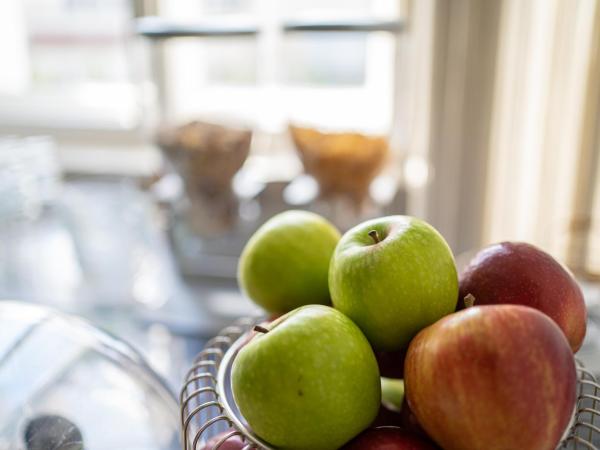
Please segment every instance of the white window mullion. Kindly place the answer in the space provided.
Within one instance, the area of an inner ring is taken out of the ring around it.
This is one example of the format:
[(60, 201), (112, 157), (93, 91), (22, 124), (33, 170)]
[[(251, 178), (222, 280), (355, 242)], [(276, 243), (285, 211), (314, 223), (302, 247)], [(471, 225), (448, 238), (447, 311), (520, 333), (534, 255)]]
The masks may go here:
[(0, 70), (0, 94), (16, 94), (24, 92), (29, 87), (30, 75), (29, 55), (27, 47), (27, 32), (23, 3), (19, 0), (4, 0), (0, 2), (0, 53), (2, 57), (3, 66), (11, 70)]
[(257, 66), (257, 99), (256, 97), (258, 127), (264, 132), (273, 133), (280, 131), (285, 119), (282, 104), (282, 99), (280, 82), (281, 78), (281, 68), (279, 67), (281, 47), (283, 36), (281, 27), (282, 23), (281, 8), (283, 2), (276, 0), (257, 0), (259, 24), (259, 32), (257, 36), (258, 55)]

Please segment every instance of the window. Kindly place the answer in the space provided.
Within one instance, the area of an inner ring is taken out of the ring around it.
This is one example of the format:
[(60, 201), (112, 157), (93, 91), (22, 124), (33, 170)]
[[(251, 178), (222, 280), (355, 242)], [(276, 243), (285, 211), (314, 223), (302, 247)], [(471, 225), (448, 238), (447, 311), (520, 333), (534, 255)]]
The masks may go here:
[(0, 6), (0, 34), (4, 43), (0, 45), (8, 56), (4, 62), (14, 70), (0, 75), (0, 121), (5, 125), (39, 125), (52, 128), (130, 128), (136, 126), (140, 118), (139, 103), (134, 82), (133, 67), (136, 58), (130, 37), (132, 14), (131, 1), (124, 0), (4, 0)]
[(164, 42), (164, 82), (166, 119), (177, 121), (200, 117), (210, 120), (225, 118), (248, 124), (258, 130), (277, 134), (285, 130), (289, 122), (299, 122), (326, 128), (356, 129), (369, 132), (388, 133), (392, 123), (395, 55), (395, 35), (386, 31), (358, 32), (306, 31), (306, 24), (339, 24), (369, 20), (395, 22), (400, 20), (400, 1), (354, 0), (296, 0), (283, 2), (276, 0), (170, 0), (160, 2), (159, 11), (163, 19), (182, 24), (202, 24), (218, 29), (220, 23), (229, 28), (237, 26), (248, 31), (244, 36), (208, 37), (200, 39), (174, 39)]
[[(157, 0), (158, 8), (161, 18), (181, 23), (205, 23), (217, 28), (222, 24), (227, 27), (246, 24), (256, 31), (236, 38), (178, 39), (166, 41), (155, 78), (164, 80), (161, 87), (167, 100), (164, 109), (170, 119), (183, 120), (191, 117), (234, 118), (269, 132), (284, 130), (289, 121), (309, 122), (326, 127), (360, 128), (369, 131), (387, 132), (391, 122), (395, 36), (386, 32), (300, 32), (292, 28), (299, 23), (373, 19), (395, 21), (400, 19), (400, 1), (380, 0), (295, 0), (283, 2), (275, 0)], [(133, 0), (7, 0), (0, 5), (0, 47), (11, 70), (0, 74), (0, 122), (4, 125), (42, 126), (48, 128), (132, 129), (139, 125), (145, 108), (153, 106), (154, 98), (144, 82), (150, 65), (141, 40), (134, 39)]]

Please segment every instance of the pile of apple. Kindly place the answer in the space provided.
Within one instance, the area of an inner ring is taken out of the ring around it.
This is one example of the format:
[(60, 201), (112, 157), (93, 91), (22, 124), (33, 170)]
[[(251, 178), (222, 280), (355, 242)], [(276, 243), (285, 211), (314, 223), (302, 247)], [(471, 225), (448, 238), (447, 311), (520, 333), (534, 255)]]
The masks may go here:
[[(248, 242), (240, 258), (239, 282), (246, 295), (269, 312), (274, 319), (258, 326), (234, 359), (231, 383), (238, 408), (254, 432), (275, 448), (317, 450), (344, 449), (555, 450), (571, 419), (576, 400), (576, 370), (573, 353), (581, 346), (586, 330), (586, 311), (581, 291), (569, 272), (550, 256), (532, 245), (509, 242), (491, 246), (478, 253), (459, 278), (451, 250), (441, 235), (427, 223), (409, 216), (390, 216), (361, 223), (342, 236), (333, 225), (313, 212), (290, 211), (276, 216), (263, 225)], [(381, 375), (404, 379), (395, 385)]]

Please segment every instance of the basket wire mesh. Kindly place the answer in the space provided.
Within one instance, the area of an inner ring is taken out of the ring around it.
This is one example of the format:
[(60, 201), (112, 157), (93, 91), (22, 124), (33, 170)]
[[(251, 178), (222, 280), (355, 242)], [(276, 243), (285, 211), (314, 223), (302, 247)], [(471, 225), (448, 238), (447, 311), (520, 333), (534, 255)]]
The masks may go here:
[(578, 378), (578, 396), (575, 411), (575, 415), (573, 423), (566, 437), (561, 444), (559, 449), (583, 449), (600, 450), (600, 387), (594, 375), (583, 367), (583, 364), (577, 360)]
[[(268, 444), (252, 433), (235, 406), (229, 386), (229, 373), (235, 355), (258, 320), (245, 318), (222, 330), (219, 335), (208, 341), (204, 348), (196, 357), (186, 375), (184, 384), (180, 394), (180, 403), (182, 442), (184, 450), (215, 450), (222, 449), (234, 439), (246, 450), (271, 450)], [(581, 449), (600, 450), (600, 386), (592, 373), (585, 369), (580, 361), (576, 359), (578, 375), (578, 396), (572, 423), (557, 450), (577, 450)]]

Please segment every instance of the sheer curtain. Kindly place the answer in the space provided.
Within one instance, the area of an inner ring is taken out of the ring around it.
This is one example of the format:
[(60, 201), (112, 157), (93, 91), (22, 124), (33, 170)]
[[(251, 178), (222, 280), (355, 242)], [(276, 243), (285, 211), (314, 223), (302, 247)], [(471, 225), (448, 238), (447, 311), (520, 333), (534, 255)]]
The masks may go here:
[(595, 173), (598, 149), (600, 66), (600, 3), (595, 0), (535, 0), (523, 2), (505, 0), (501, 31), (507, 39), (501, 39), (498, 58), (498, 76), (495, 88), (495, 107), (492, 122), (493, 130), (490, 145), (484, 239), (490, 242), (508, 238), (527, 240), (538, 244), (567, 262), (575, 269), (583, 271), (586, 259), (589, 226), (591, 218), (593, 193), (598, 183)]
[(413, 190), (412, 211), (425, 216), (441, 230), (457, 253), (502, 240), (524, 240), (537, 244), (566, 262), (579, 273), (600, 273), (600, 207), (598, 173), (600, 110), (600, 0), (500, 0), (492, 2), (482, 0), (426, 0), (411, 3), (412, 33), (431, 36), (430, 41), (413, 39), (405, 56), (413, 74), (418, 72), (413, 90), (403, 98), (412, 133), (406, 140), (407, 153), (422, 155), (430, 164), (431, 178), (425, 187)]

